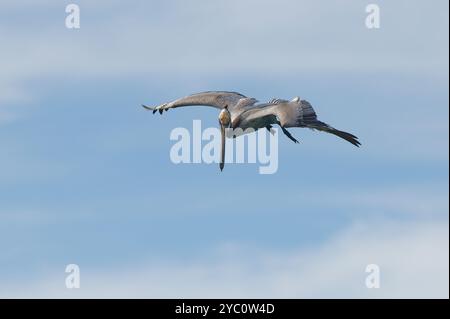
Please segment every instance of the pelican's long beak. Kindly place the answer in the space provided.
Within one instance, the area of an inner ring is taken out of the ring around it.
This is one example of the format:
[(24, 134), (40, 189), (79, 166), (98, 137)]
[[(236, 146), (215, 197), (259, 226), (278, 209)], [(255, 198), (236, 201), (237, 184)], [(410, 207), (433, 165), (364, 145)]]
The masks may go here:
[(227, 108), (229, 107), (226, 105), (219, 114), (219, 122), (221, 129), (221, 158), (219, 166), (220, 170), (222, 171), (224, 167), (225, 159), (225, 140), (226, 136), (225, 135), (227, 126), (228, 127), (230, 127), (231, 123), (231, 117), (230, 113)]
[(221, 158), (219, 166), (220, 170), (222, 171), (224, 167), (225, 159), (225, 129), (224, 125), (221, 124)]

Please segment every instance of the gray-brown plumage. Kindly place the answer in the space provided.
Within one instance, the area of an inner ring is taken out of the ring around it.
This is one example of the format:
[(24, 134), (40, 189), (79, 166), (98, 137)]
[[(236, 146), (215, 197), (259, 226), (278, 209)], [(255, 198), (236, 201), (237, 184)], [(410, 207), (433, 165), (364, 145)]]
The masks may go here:
[(153, 113), (167, 111), (172, 108), (197, 105), (214, 107), (222, 110), (220, 111), (219, 122), (221, 126), (222, 142), (222, 147), (220, 168), (223, 169), (225, 152), (225, 128), (230, 127), (234, 129), (241, 128), (244, 135), (250, 128), (256, 130), (262, 128), (271, 129), (273, 125), (279, 125), (286, 136), (298, 144), (298, 142), (290, 133), (286, 128), (295, 127), (304, 127), (333, 134), (345, 140), (358, 147), (360, 144), (357, 137), (349, 133), (338, 130), (325, 123), (318, 120), (315, 112), (310, 103), (297, 97), (290, 101), (281, 99), (274, 99), (267, 103), (263, 103), (257, 104), (257, 100), (253, 98), (249, 98), (237, 92), (219, 91), (210, 91), (206, 92), (194, 94), (154, 107), (142, 106), (147, 109), (153, 111)]

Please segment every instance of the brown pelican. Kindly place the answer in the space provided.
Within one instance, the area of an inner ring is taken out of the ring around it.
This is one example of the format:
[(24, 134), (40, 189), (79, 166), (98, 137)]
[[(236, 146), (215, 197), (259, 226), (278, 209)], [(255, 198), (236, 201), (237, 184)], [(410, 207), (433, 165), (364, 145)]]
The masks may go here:
[(221, 129), (221, 160), (219, 166), (221, 170), (223, 170), (225, 159), (225, 132), (226, 128), (230, 128), (235, 129), (240, 128), (244, 131), (250, 128), (254, 130), (265, 128), (270, 131), (273, 125), (279, 125), (284, 134), (295, 143), (299, 143), (290, 133), (286, 128), (295, 127), (304, 127), (333, 134), (359, 147), (360, 143), (356, 136), (346, 132), (338, 130), (325, 123), (318, 120), (315, 112), (310, 103), (297, 97), (290, 101), (281, 99), (273, 99), (267, 103), (261, 103), (257, 104), (257, 100), (253, 98), (249, 98), (237, 92), (219, 91), (210, 91), (190, 95), (155, 107), (141, 105), (156, 114), (157, 110), (160, 114), (172, 108), (197, 105), (214, 107), (221, 110), (219, 114), (219, 122)]

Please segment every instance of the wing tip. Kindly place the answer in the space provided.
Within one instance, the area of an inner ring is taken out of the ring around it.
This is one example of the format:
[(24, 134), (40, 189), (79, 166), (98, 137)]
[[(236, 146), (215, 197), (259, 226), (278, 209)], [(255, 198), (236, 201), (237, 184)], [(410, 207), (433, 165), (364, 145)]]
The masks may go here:
[(153, 107), (148, 106), (143, 104), (141, 104), (142, 107), (147, 110), (154, 111), (155, 111), (155, 108)]
[(152, 107), (142, 104), (141, 105), (142, 107), (147, 110), (152, 111), (153, 114), (155, 114), (158, 110), (160, 114), (162, 114), (164, 110), (168, 111), (166, 110), (168, 109), (163, 109), (156, 107)]

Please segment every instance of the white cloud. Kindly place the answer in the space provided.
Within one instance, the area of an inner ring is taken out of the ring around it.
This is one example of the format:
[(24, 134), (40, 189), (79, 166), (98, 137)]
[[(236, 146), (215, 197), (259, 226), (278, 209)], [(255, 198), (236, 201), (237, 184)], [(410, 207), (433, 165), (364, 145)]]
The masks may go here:
[[(283, 72), (344, 70), (349, 71), (414, 70), (422, 72), (428, 68), (439, 72), (448, 61), (443, 42), (448, 41), (444, 17), (433, 15), (440, 7), (419, 2), (406, 4), (385, 2), (381, 4), (384, 24), (381, 30), (369, 31), (364, 27), (365, 7), (357, 1), (345, 7), (338, 1), (331, 1), (327, 6), (311, 1), (224, 1), (214, 2), (198, 0), (187, 5), (185, 1), (173, 1), (141, 7), (125, 7), (114, 2), (80, 2), (82, 26), (80, 30), (68, 30), (63, 26), (64, 6), (60, 5), (61, 19), (49, 19), (33, 6), (13, 6), (13, 14), (26, 13), (39, 22), (39, 28), (31, 30), (21, 23), (4, 22), (1, 36), (4, 43), (0, 64), (3, 74), (24, 77), (55, 74), (59, 75), (90, 74), (102, 75), (159, 72), (215, 72), (254, 71), (258, 70)], [(48, 2), (40, 5), (52, 7), (51, 13), (55, 15), (58, 8), (55, 3)], [(426, 24), (416, 24), (417, 19), (426, 20)], [(397, 41), (399, 36), (406, 41)], [(449, 6), (444, 1), (441, 6)]]
[[(312, 214), (319, 219), (333, 212), (337, 211), (352, 219), (356, 219), (369, 216), (378, 216), (382, 218), (386, 216), (395, 216), (399, 218), (426, 220), (447, 216), (449, 208), (448, 186), (443, 183), (399, 184), (379, 187), (362, 185), (357, 189), (347, 184), (341, 184), (339, 188), (324, 187), (321, 183), (306, 187), (293, 183), (285, 183), (282, 188), (271, 188), (270, 193), (271, 198), (283, 198), (280, 202), (268, 204), (269, 209), (278, 208), (280, 216), (289, 216), (301, 202), (301, 211), (303, 215)], [(185, 184), (172, 186), (172, 192), (177, 194), (181, 202), (190, 202), (192, 214), (206, 214), (210, 216), (217, 211), (216, 206), (223, 199), (223, 195), (214, 190), (202, 189), (202, 197), (194, 200), (189, 193), (185, 192)], [(253, 210), (248, 199), (261, 197), (261, 190), (257, 188), (250, 189), (246, 186), (232, 184), (225, 184), (225, 188), (230, 189), (237, 194), (245, 193), (246, 196), (233, 198), (233, 205), (242, 209), (226, 212), (230, 216), (236, 217), (247, 213), (257, 216), (265, 212)], [(164, 191), (155, 190), (155, 197), (150, 200), (155, 207), (164, 207), (160, 213), (165, 215), (178, 212), (176, 204), (168, 203), (163, 195)], [(137, 196), (135, 201), (140, 200)], [(320, 191), (316, 190), (320, 187)]]
[[(53, 275), (36, 282), (0, 286), (0, 297), (55, 297), (76, 298), (80, 297), (135, 298), (308, 298), (316, 297), (321, 298), (341, 297), (346, 298), (449, 298), (449, 258), (448, 223), (403, 223), (386, 221), (382, 223), (357, 223), (352, 227), (321, 245), (305, 250), (285, 252), (275, 252), (262, 249), (242, 248), (238, 245), (229, 245), (201, 261), (192, 262), (162, 262), (148, 263), (139, 267), (133, 267), (92, 271), (81, 265), (81, 290), (69, 290), (64, 288), (64, 269), (57, 271), (58, 275)], [(381, 289), (367, 289), (365, 285), (365, 266), (373, 263), (378, 264), (381, 269)]]

